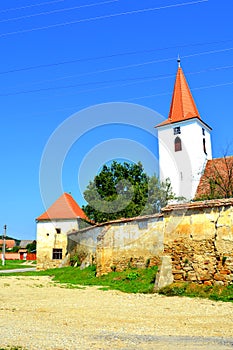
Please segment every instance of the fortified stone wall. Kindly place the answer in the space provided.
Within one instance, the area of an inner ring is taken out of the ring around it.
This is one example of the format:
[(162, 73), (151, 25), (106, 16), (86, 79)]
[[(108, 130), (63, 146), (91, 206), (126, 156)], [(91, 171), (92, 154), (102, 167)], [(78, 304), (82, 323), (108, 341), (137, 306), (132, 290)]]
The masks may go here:
[(208, 285), (217, 284), (226, 284), (233, 283), (233, 199), (216, 200), (201, 202), (196, 202), (184, 205), (176, 205), (168, 206), (163, 209), (164, 221), (164, 254), (172, 257), (172, 272), (174, 277), (174, 281), (191, 281), (201, 283)]
[(68, 238), (67, 247), (68, 258), (73, 255), (82, 252), (82, 255), (85, 256), (85, 263), (88, 264), (96, 263), (96, 257), (97, 237), (101, 234), (102, 234), (103, 227), (101, 226), (93, 226), (95, 227), (91, 227), (83, 229), (79, 231), (73, 232), (67, 235)]
[[(162, 215), (156, 215), (118, 220), (102, 224), (68, 235), (68, 253), (79, 247), (87, 250), (87, 262), (95, 262), (97, 266), (97, 276), (114, 270), (120, 271), (128, 267), (142, 267), (159, 264), (162, 258), (166, 257), (166, 261), (170, 261), (172, 274), (175, 281), (191, 281), (208, 285), (233, 283), (233, 199), (227, 199), (206, 201), (175, 205), (170, 205), (162, 210)], [(164, 270), (170, 269), (168, 265)]]
[(156, 216), (134, 218), (111, 222), (103, 226), (101, 234), (97, 238), (97, 248), (96, 252), (97, 270), (97, 276), (112, 271), (121, 271), (128, 267), (145, 267), (159, 264), (160, 258), (159, 258), (163, 253), (164, 248), (163, 243), (163, 219), (161, 215), (154, 215)]

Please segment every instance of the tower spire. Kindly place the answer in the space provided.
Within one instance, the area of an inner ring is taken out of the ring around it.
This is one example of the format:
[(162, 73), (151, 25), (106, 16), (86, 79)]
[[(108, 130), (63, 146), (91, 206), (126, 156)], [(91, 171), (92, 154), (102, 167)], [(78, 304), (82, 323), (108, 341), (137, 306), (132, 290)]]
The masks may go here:
[(170, 122), (176, 122), (193, 118), (197, 118), (201, 119), (195, 103), (191, 92), (180, 64), (180, 59), (179, 55), (177, 60), (178, 64), (178, 68), (176, 76), (171, 104), (170, 109), (169, 116), (168, 118)]
[(179, 54), (178, 55), (177, 60), (178, 66), (179, 69), (181, 66), (180, 62), (181, 62)]
[(200, 115), (198, 111), (191, 92), (180, 64), (181, 60), (179, 54), (177, 59), (178, 67), (175, 81), (170, 109), (168, 119), (156, 126), (160, 126), (173, 123), (179, 122), (190, 119), (195, 118), (201, 119)]

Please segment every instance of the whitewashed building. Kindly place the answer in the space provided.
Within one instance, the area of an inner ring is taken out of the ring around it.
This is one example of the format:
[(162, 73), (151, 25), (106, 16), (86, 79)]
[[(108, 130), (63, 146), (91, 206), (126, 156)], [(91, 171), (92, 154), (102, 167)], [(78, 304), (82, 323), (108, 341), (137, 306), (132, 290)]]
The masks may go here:
[(67, 251), (67, 234), (74, 232), (80, 229), (80, 226), (83, 221), (88, 221), (88, 219), (83, 211), (70, 194), (64, 193), (41, 215), (36, 219), (37, 225), (37, 268), (40, 269), (51, 268), (60, 266), (61, 262), (65, 258)]

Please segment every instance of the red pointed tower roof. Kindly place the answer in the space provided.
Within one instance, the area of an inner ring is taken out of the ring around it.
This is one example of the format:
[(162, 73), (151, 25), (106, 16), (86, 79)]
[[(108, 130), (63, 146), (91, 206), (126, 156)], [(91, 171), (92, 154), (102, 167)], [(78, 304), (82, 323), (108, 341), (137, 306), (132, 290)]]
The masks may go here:
[(85, 213), (84, 212), (79, 206), (70, 194), (66, 193), (64, 193), (41, 215), (36, 219), (38, 221), (56, 219), (72, 219), (81, 218), (87, 220), (89, 220)]
[(177, 61), (178, 63), (178, 68), (176, 76), (171, 104), (168, 119), (156, 126), (160, 126), (164, 125), (178, 122), (194, 118), (198, 118), (201, 120), (199, 113), (196, 106), (190, 90), (182, 69), (180, 66), (180, 60), (179, 57)]

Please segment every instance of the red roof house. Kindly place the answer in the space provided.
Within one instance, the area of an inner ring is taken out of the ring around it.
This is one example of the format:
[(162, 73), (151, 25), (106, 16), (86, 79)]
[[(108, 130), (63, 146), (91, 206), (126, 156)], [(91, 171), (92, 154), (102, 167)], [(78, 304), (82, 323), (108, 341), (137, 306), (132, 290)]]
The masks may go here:
[(61, 263), (67, 256), (67, 234), (77, 231), (85, 225), (89, 225), (90, 221), (84, 212), (69, 193), (63, 193), (45, 212), (36, 219), (37, 223), (37, 268), (41, 269), (59, 267)]

